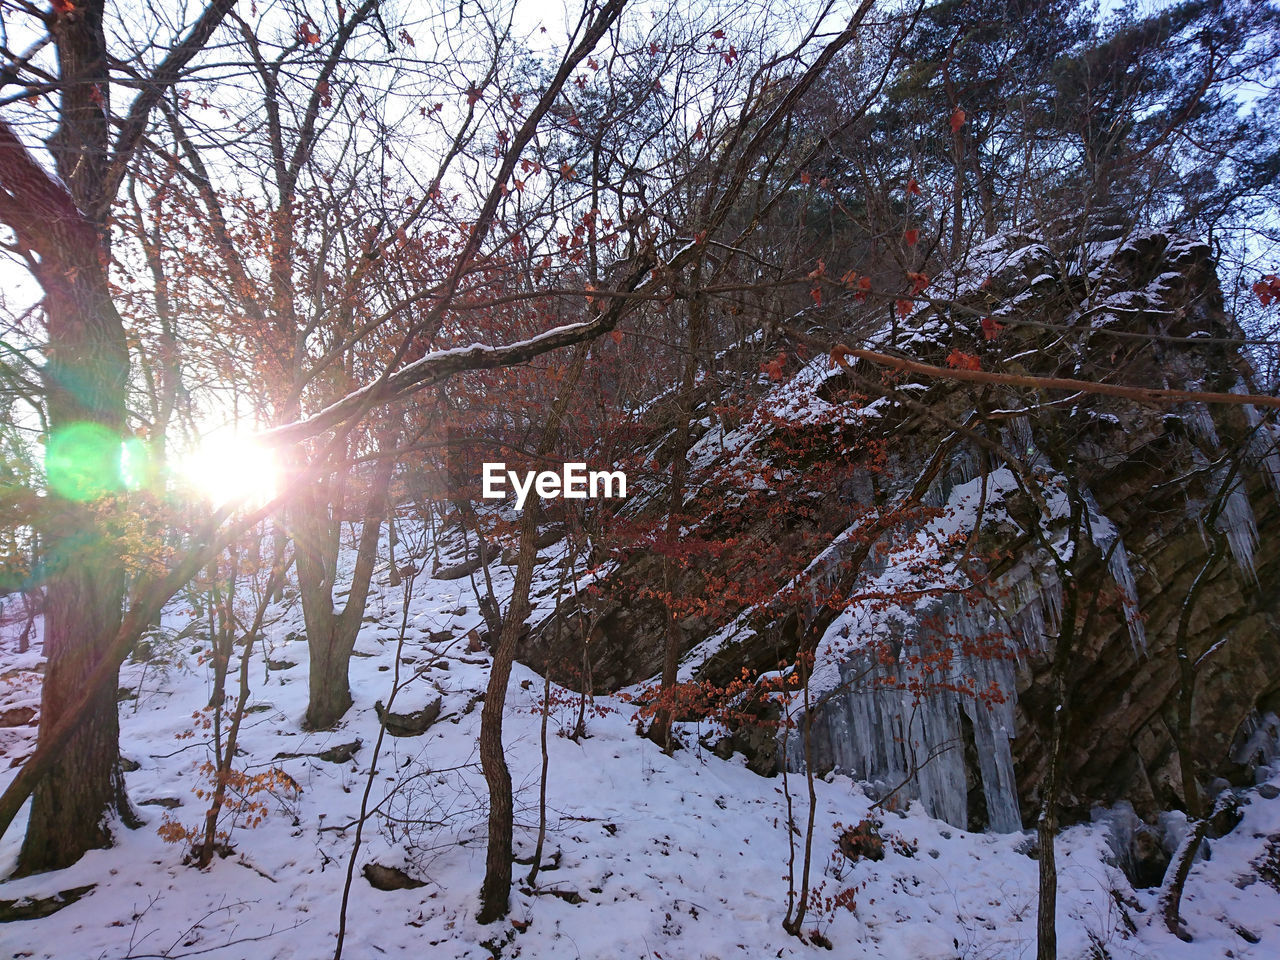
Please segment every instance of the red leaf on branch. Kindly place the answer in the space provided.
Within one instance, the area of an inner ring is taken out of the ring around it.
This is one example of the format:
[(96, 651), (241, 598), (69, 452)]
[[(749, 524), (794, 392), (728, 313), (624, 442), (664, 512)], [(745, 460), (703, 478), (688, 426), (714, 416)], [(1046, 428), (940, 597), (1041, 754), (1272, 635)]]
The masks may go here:
[(979, 358), (975, 356), (953, 348), (947, 358), (947, 365), (954, 369), (977, 370), (981, 370), (981, 364)]
[(296, 36), (298, 41), (306, 45), (317, 45), (320, 41), (320, 36), (314, 24), (308, 20), (303, 22), (297, 27)]
[(912, 246), (917, 245), (919, 238), (919, 230), (915, 228), (909, 228), (904, 233), (904, 239), (907, 245)]
[(610, 334), (612, 339), (615, 344), (620, 344), (622, 341), (624, 336), (622, 330), (614, 329)]
[(907, 182), (905, 190), (909, 195), (920, 196), (921, 194), (921, 189), (916, 179), (912, 177)]
[(819, 279), (825, 275), (825, 261), (820, 257), (817, 262), (817, 266), (807, 275), (809, 279)]
[(1268, 306), (1274, 301), (1280, 301), (1280, 278), (1275, 275), (1267, 275), (1252, 285), (1252, 290), (1264, 307)]
[(773, 382), (780, 381), (783, 376), (783, 370), (787, 357), (786, 351), (780, 351), (772, 361), (761, 364), (761, 370), (767, 374)]
[(907, 272), (907, 279), (912, 282), (911, 296), (915, 296), (922, 292), (929, 286), (930, 280), (928, 276), (919, 272)]
[(907, 299), (898, 299), (895, 304), (897, 314), (899, 318), (905, 318), (911, 313), (915, 306), (914, 301)]
[(1004, 329), (1004, 325), (990, 317), (983, 317), (981, 320), (981, 328), (983, 333), (984, 339), (991, 341), (997, 339), (1000, 333)]
[(717, 29), (712, 32), (711, 36), (716, 39), (724, 39), (726, 35), (724, 29)]
[(964, 110), (957, 107), (950, 116), (950, 128), (953, 133), (957, 132), (965, 124), (967, 116)]

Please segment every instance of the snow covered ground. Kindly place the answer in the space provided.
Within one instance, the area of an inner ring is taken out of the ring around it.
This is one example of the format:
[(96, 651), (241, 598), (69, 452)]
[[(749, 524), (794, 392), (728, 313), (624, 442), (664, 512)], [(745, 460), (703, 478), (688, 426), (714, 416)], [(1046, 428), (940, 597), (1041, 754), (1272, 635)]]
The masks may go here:
[[(566, 739), (576, 717), (576, 695), (560, 690), (550, 720), (547, 842), (536, 890), (517, 881), (507, 921), (481, 927), (474, 918), (483, 869), (485, 801), (475, 748), (489, 655), (469, 649), (465, 634), (481, 621), (468, 580), (436, 581), (422, 576), (410, 599), (404, 643), (399, 647), (403, 592), (377, 581), (350, 670), (355, 705), (334, 732), (304, 733), (307, 656), (298, 606), (276, 608), (251, 667), (253, 690), (237, 765), (250, 774), (282, 769), (299, 788), (277, 787), (262, 824), (232, 827), (233, 853), (202, 872), (183, 863), (185, 845), (166, 843), (156, 831), (164, 815), (193, 828), (203, 820), (207, 734), (192, 717), (209, 700), (209, 670), (190, 653), (199, 642), (187, 637), (176, 663), (128, 663), (120, 680), (136, 697), (121, 701), (122, 753), (139, 766), (127, 774), (129, 793), (148, 824), (137, 830), (118, 828), (115, 848), (92, 852), (68, 870), (0, 883), (0, 900), (41, 896), (93, 883), (92, 892), (49, 917), (0, 925), (0, 956), (51, 958), (324, 958), (333, 954), (343, 889), (378, 730), (374, 701), (390, 699), (400, 650), (397, 713), (443, 698), (441, 718), (423, 737), (384, 739), (350, 892), (345, 956), (600, 958), (1018, 958), (1034, 956), (1036, 873), (1029, 836), (971, 834), (925, 816), (916, 804), (904, 811), (879, 811), (885, 858), (847, 863), (836, 853), (837, 822), (851, 826), (866, 817), (871, 803), (847, 777), (818, 783), (813, 879), (823, 901), (847, 890), (847, 904), (811, 908), (806, 926), (834, 944), (834, 953), (784, 933), (789, 846), (783, 781), (749, 773), (740, 757), (722, 761), (697, 745), (696, 730), (687, 730), (689, 747), (669, 758), (635, 732), (632, 708), (618, 698), (597, 697), (585, 741)], [(1280, 956), (1280, 802), (1250, 792), (1242, 821), (1192, 872), (1184, 902), (1191, 944), (1166, 934), (1154, 908), (1155, 890), (1133, 890), (1110, 858), (1104, 826), (1072, 826), (1060, 838), (1060, 956), (1074, 958), (1258, 958)], [(517, 664), (506, 716), (507, 751), (517, 789), (517, 853), (527, 859), (536, 838), (542, 678)], [(7, 636), (0, 639), (0, 713), (38, 703), (37, 650), (19, 657)], [(31, 748), (34, 726), (0, 727), (0, 783)], [(360, 871), (375, 860), (424, 881), (421, 887), (387, 892), (374, 889)], [(25, 824), (25, 814), (0, 842), (0, 876), (12, 872)], [(360, 747), (345, 763), (308, 756), (359, 740)], [(797, 822), (807, 816), (803, 778), (790, 780)], [(164, 622), (171, 635), (186, 626), (190, 615), (175, 603)], [(548, 565), (536, 587), (545, 608), (555, 593)]]

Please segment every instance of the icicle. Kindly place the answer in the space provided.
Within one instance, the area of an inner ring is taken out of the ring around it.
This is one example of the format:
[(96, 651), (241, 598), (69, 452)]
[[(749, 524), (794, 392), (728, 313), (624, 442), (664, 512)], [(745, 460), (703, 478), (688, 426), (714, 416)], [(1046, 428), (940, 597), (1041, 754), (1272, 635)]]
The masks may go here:
[[(977, 691), (982, 692), (995, 687), (1003, 695), (1003, 702), (989, 702), (973, 697), (963, 697), (962, 707), (972, 723), (974, 742), (987, 812), (988, 829), (998, 832), (1015, 832), (1022, 827), (1010, 741), (1015, 734), (1016, 679), (1012, 663), (1001, 657), (978, 656), (967, 658), (966, 670), (972, 677)], [(967, 610), (962, 610), (957, 623), (962, 635), (974, 642), (988, 632), (993, 624), (974, 619)]]
[[(1261, 465), (1264, 477), (1278, 498), (1280, 498), (1280, 432), (1268, 424), (1261, 424), (1253, 435), (1252, 446)], [(1249, 411), (1256, 413), (1251, 406), (1245, 408)]]
[(1006, 444), (1015, 456), (1022, 457), (1028, 462), (1035, 457), (1034, 439), (1029, 420), (1026, 416), (1018, 416), (1010, 418), (1004, 431)]
[(1254, 514), (1242, 482), (1237, 478), (1226, 498), (1216, 525), (1225, 533), (1234, 559), (1241, 570), (1257, 583), (1258, 581), (1254, 564), (1254, 552), (1258, 544), (1258, 536)]
[(1131, 641), (1135, 654), (1141, 656), (1146, 654), (1146, 644), (1145, 629), (1139, 608), (1137, 586), (1130, 567), (1128, 555), (1123, 540), (1117, 538), (1111, 551), (1109, 563), (1109, 570), (1121, 593), (1121, 601)]
[(1251, 431), (1248, 452), (1249, 458), (1256, 464), (1268, 484), (1280, 498), (1280, 437), (1262, 417), (1252, 405), (1241, 405)]
[(1007, 619), (1016, 630), (1021, 642), (1014, 645), (1014, 653), (1021, 659), (1025, 653), (1043, 651), (1048, 636), (1057, 632), (1060, 624), (1062, 596), (1061, 585), (1054, 570), (1046, 560), (1038, 575), (1027, 562), (1021, 561), (1000, 580), (1001, 591), (1009, 598), (1005, 605)]
[(937, 509), (945, 506), (953, 486), (946, 477), (940, 477), (926, 489), (922, 502), (925, 507)]
[(1146, 653), (1145, 629), (1141, 616), (1137, 586), (1130, 564), (1125, 545), (1115, 525), (1103, 515), (1091, 493), (1085, 489), (1083, 495), (1092, 518), (1090, 522), (1091, 536), (1098, 548), (1108, 555), (1108, 570), (1120, 591), (1122, 608), (1131, 642), (1135, 655), (1143, 657)]
[[(1250, 430), (1248, 457), (1262, 473), (1267, 483), (1280, 499), (1280, 435), (1268, 424), (1253, 405), (1245, 404), (1241, 408)], [(1250, 392), (1247, 384), (1240, 379), (1231, 388), (1231, 392), (1240, 395), (1244, 395)]]
[(1216, 428), (1207, 405), (1197, 402), (1189, 404), (1183, 418), (1193, 434), (1211, 449), (1216, 449), (1220, 443)]
[(911, 726), (908, 733), (912, 755), (907, 759), (916, 772), (921, 800), (930, 815), (957, 826), (966, 826), (968, 818), (965, 767), (958, 718), (957, 693), (942, 689), (927, 694), (918, 705), (913, 704), (911, 693), (903, 692), (903, 709)]
[(1246, 765), (1271, 766), (1280, 756), (1280, 719), (1273, 711), (1260, 716), (1256, 710), (1249, 714), (1241, 724), (1237, 737), (1238, 744), (1232, 752), (1231, 759), (1235, 764)]
[(980, 463), (979, 459), (968, 445), (959, 446), (950, 463), (950, 470), (954, 485), (960, 485), (968, 482), (978, 476), (980, 472)]

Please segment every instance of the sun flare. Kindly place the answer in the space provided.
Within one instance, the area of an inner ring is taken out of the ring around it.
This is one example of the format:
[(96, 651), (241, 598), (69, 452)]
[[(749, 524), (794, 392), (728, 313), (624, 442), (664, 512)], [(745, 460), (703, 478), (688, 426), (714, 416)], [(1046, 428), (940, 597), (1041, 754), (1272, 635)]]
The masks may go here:
[(281, 480), (279, 464), (273, 451), (251, 439), (233, 434), (219, 434), (204, 437), (196, 447), (177, 459), (175, 470), (181, 481), (191, 490), (217, 507), (229, 504), (250, 505), (266, 503), (279, 493)]

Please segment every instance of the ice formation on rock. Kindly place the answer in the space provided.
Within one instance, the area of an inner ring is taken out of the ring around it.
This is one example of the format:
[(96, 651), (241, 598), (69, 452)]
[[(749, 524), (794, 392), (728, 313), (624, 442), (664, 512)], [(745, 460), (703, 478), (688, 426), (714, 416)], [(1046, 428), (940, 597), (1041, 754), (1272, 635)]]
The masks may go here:
[(1238, 477), (1232, 481), (1231, 488), (1225, 497), (1222, 509), (1218, 517), (1217, 526), (1226, 536), (1232, 555), (1240, 569), (1257, 583), (1257, 577), (1254, 562), (1254, 553), (1258, 543), (1258, 535), (1254, 513), (1242, 480)]
[[(864, 781), (877, 797), (896, 791), (921, 801), (928, 814), (962, 827), (976, 819), (998, 833), (1022, 829), (1010, 742), (1016, 731), (1014, 712), (1015, 666), (1025, 653), (1043, 648), (1046, 629), (1057, 631), (1062, 591), (1055, 575), (1036, 572), (1023, 562), (1002, 579), (1003, 603), (971, 606), (964, 600), (943, 600), (935, 617), (922, 617), (894, 640), (856, 650), (839, 665), (839, 684), (824, 694), (823, 710), (815, 712), (814, 761)], [(984, 811), (971, 818), (965, 752), (975, 755)], [(803, 768), (804, 752), (799, 736), (787, 742), (787, 763), (794, 769)], [(918, 665), (945, 646), (951, 656), (935, 657), (936, 671)], [(927, 620), (946, 624), (941, 634), (920, 625)]]

